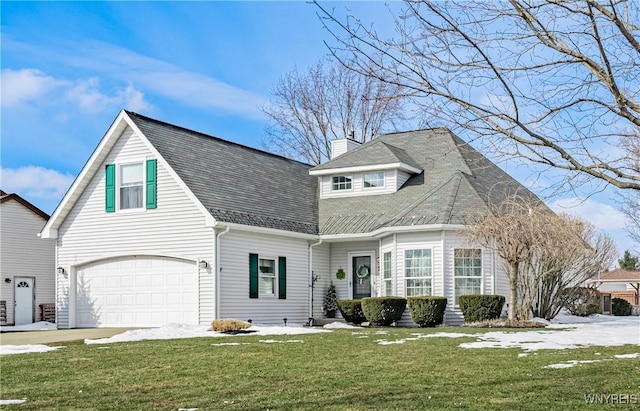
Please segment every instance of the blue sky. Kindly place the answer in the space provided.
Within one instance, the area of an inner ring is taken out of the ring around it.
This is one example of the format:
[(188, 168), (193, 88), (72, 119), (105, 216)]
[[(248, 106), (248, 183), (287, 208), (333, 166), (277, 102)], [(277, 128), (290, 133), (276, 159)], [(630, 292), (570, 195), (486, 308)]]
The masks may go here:
[[(4, 191), (17, 193), (48, 213), (52, 212), (120, 110), (126, 109), (242, 144), (260, 148), (266, 121), (259, 108), (268, 103), (273, 85), (288, 71), (307, 68), (328, 53), (324, 41), (332, 43), (332, 37), (323, 27), (314, 5), (303, 2), (3, 2), (1, 6), (1, 56), (2, 80), (0, 156), (2, 170), (0, 183)], [(565, 193), (545, 199), (554, 209), (581, 215), (609, 233), (614, 238), (620, 252), (638, 247), (624, 233), (624, 217), (615, 208), (609, 190), (589, 197), (587, 193)], [(381, 2), (323, 3), (341, 13), (346, 9), (382, 29), (390, 27), (387, 6)], [(544, 184), (515, 162), (499, 163), (521, 182), (540, 194)]]

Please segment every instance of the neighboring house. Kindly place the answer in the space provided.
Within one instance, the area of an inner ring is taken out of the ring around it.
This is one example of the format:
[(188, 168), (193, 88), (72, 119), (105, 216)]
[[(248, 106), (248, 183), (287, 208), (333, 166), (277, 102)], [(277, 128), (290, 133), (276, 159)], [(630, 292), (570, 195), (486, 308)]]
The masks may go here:
[[(303, 323), (322, 316), (322, 298), (331, 280), (336, 286), (340, 300), (380, 295), (443, 295), (449, 299), (445, 322), (455, 324), (463, 321), (456, 302), (459, 295), (470, 293), (497, 293), (507, 295), (507, 280), (494, 253), (468, 244), (460, 230), (495, 203), (516, 192), (540, 200), (446, 128), (384, 135), (361, 146), (350, 140), (335, 140), (333, 160), (316, 167), (124, 111), (119, 114), (43, 230), (42, 238), (57, 238), (58, 327), (157, 326), (168, 322), (207, 323), (216, 318), (234, 318), (262, 323)], [(348, 273), (345, 280), (335, 279), (339, 267)]]
[(587, 284), (594, 286), (601, 292), (611, 294), (611, 298), (622, 298), (634, 305), (640, 305), (640, 271), (629, 271), (620, 268), (600, 274), (597, 279), (588, 280)]
[(2, 325), (23, 325), (42, 320), (40, 305), (45, 304), (53, 304), (55, 300), (55, 240), (38, 240), (38, 235), (49, 218), (48, 215), (17, 194), (10, 194), (0, 191), (0, 304), (3, 308)]

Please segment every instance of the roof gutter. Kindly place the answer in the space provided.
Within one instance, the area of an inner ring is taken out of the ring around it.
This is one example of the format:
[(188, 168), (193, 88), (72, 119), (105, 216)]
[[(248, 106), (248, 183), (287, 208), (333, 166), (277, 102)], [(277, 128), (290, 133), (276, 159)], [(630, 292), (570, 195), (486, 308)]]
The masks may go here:
[(390, 227), (385, 227), (366, 233), (340, 234), (320, 235), (320, 237), (326, 241), (347, 241), (355, 239), (367, 239), (380, 237), (389, 234), (410, 232), (423, 231), (459, 231), (464, 230), (467, 226), (458, 224), (454, 225), (450, 224), (431, 224), (427, 225), (402, 226)]

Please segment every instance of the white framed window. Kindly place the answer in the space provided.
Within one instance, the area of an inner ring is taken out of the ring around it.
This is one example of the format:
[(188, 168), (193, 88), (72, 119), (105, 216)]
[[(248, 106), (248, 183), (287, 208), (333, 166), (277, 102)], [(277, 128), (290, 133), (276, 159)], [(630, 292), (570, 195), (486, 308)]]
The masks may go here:
[(350, 176), (334, 176), (332, 179), (332, 190), (334, 191), (347, 190), (351, 190), (352, 188), (352, 177)]
[(392, 271), (392, 254), (390, 251), (383, 254), (383, 291), (383, 296), (393, 296)]
[(144, 207), (144, 171), (143, 162), (121, 164), (119, 167), (119, 176), (118, 180), (119, 184), (119, 209), (123, 210), (130, 209), (140, 209)]
[(268, 258), (260, 258), (258, 267), (259, 279), (259, 295), (271, 295), (275, 296), (276, 288), (276, 260)]
[(458, 299), (460, 295), (477, 294), (482, 294), (482, 249), (454, 249), (454, 287), (455, 305), (458, 305)]
[(432, 253), (430, 249), (412, 249), (410, 250), (405, 250), (405, 292), (407, 297), (414, 296), (427, 296), (432, 295)]
[(376, 172), (372, 173), (365, 173), (363, 176), (363, 188), (365, 189), (376, 188), (380, 188), (384, 187), (385, 173), (383, 172)]

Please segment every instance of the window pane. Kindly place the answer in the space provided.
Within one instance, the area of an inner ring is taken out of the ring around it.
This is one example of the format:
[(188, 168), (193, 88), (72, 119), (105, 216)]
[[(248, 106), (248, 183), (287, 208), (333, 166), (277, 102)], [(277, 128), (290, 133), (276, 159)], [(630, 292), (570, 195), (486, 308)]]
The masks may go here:
[(458, 300), (459, 296), (463, 295), (474, 294), (481, 294), (481, 278), (455, 278), (455, 288), (456, 304), (458, 304)]
[(405, 277), (431, 277), (431, 250), (427, 249), (420, 249), (416, 250), (405, 250)]
[(142, 208), (143, 206), (142, 202), (143, 196), (143, 187), (141, 186), (121, 187), (120, 192), (120, 209), (129, 209)]
[(427, 296), (431, 295), (431, 279), (410, 279), (406, 281), (406, 293), (407, 297), (416, 296)]
[(454, 276), (475, 277), (480, 277), (482, 274), (482, 254), (481, 249), (454, 249)]
[(393, 294), (392, 287), (392, 282), (389, 280), (385, 280), (385, 296), (390, 296)]
[(383, 275), (385, 279), (389, 279), (392, 277), (391, 256), (391, 252), (385, 252), (383, 256), (384, 264)]
[(142, 184), (143, 180), (143, 168), (142, 163), (137, 163), (135, 164), (129, 164), (121, 166), (121, 177), (120, 181), (122, 186), (134, 184)]
[(333, 190), (350, 190), (352, 187), (352, 181), (351, 177), (343, 176), (335, 176), (337, 177), (333, 177), (332, 182), (333, 182), (332, 187)]
[(259, 293), (262, 294), (275, 294), (275, 278), (263, 277), (260, 278), (259, 287)]
[(376, 173), (372, 173), (364, 174), (363, 180), (363, 184), (364, 188), (384, 187), (384, 172), (380, 172)]

